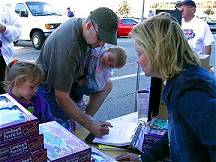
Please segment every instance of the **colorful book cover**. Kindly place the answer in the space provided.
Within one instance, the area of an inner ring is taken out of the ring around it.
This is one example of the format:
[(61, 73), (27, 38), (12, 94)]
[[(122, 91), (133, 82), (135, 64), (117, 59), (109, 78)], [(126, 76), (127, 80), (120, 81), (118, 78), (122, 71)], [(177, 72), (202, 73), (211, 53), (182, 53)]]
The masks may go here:
[(142, 151), (145, 152), (147, 150), (151, 149), (154, 144), (162, 139), (165, 134), (168, 130), (168, 121), (163, 119), (156, 119), (156, 118), (151, 120), (149, 126), (150, 124), (151, 129), (150, 129), (149, 133), (144, 135), (144, 140), (142, 148)]
[(22, 106), (15, 100), (10, 96), (7, 94), (2, 94), (4, 95), (0, 95), (0, 146), (11, 141), (26, 137), (28, 136), (35, 135), (39, 134), (39, 123), (38, 119)]
[(83, 162), (90, 161), (91, 159), (91, 147), (86, 144), (78, 138), (55, 121), (50, 122), (44, 123), (39, 125), (39, 129), (40, 133), (43, 133), (44, 137), (44, 145), (47, 150), (48, 161), (57, 162), (76, 161)]
[(9, 159), (4, 161), (5, 162), (47, 162), (47, 150), (45, 149), (41, 149), (43, 150), (34, 151), (36, 152), (31, 153), (16, 157), (12, 158)]
[(13, 158), (19, 156), (31, 153), (44, 148), (43, 139), (43, 135), (41, 134), (33, 138), (25, 139), (18, 141), (12, 142), (4, 145), (0, 147), (0, 161), (5, 161), (5, 160)]
[(92, 157), (91, 162), (117, 162), (115, 159), (102, 152), (97, 149), (93, 147), (92, 148)]
[(156, 118), (151, 120), (149, 125), (153, 128), (156, 129), (163, 129), (168, 130), (168, 120), (162, 119), (158, 119)]

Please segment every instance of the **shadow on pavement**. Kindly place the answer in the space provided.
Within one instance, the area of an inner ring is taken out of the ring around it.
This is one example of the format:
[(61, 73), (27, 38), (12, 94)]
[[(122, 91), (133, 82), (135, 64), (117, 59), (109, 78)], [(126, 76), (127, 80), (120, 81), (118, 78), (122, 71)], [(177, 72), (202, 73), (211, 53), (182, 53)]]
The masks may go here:
[(32, 42), (30, 41), (24, 41), (20, 40), (17, 42), (13, 44), (17, 47), (33, 47)]

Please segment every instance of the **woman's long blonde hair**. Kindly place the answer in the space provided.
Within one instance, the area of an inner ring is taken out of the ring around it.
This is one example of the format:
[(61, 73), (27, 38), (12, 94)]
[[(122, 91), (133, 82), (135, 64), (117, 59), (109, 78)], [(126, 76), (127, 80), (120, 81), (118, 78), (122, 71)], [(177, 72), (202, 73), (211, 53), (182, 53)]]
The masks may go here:
[(178, 74), (185, 69), (186, 66), (191, 65), (199, 65), (200, 63), (198, 58), (192, 50), (184, 36), (183, 32), (179, 24), (169, 15), (157, 15), (144, 22), (139, 24), (135, 26), (132, 32), (132, 36), (135, 40), (136, 44), (149, 56), (150, 61), (151, 71), (158, 74), (165, 80), (169, 79)]

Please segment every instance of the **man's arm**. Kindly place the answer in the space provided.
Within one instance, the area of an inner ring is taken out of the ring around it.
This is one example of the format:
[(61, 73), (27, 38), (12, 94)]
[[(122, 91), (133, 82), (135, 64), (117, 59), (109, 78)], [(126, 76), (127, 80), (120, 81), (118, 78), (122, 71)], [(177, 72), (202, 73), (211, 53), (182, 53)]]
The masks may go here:
[(205, 46), (205, 54), (210, 55), (211, 55), (211, 45), (207, 46)]
[(6, 30), (6, 26), (0, 23), (0, 33), (4, 33)]
[(103, 91), (96, 93), (90, 95), (89, 100), (86, 111), (86, 114), (88, 114), (92, 116), (94, 116), (96, 112), (97, 112), (99, 108), (102, 104), (110, 92), (111, 92), (112, 88), (112, 83), (113, 82), (110, 81), (106, 82), (106, 83)]
[(91, 116), (86, 114), (78, 108), (74, 101), (71, 99), (68, 92), (65, 92), (58, 90), (55, 89), (55, 92), (56, 100), (60, 107), (62, 107), (65, 113), (71, 118), (72, 118), (89, 130), (95, 135), (98, 137), (100, 137), (109, 133), (109, 128), (107, 127), (111, 126), (111, 124), (107, 122), (96, 122)]
[(210, 55), (211, 53), (211, 46), (215, 40), (214, 41), (214, 37), (210, 29), (208, 24), (205, 22), (204, 21), (205, 25), (205, 28), (203, 41), (205, 48), (204, 46), (205, 50), (204, 48), (205, 52), (204, 50), (205, 53), (204, 54)]
[(4, 34), (1, 36), (5, 38), (3, 39), (9, 42), (15, 41), (19, 39), (21, 35), (21, 25), (19, 21), (19, 19), (15, 12), (10, 9), (9, 7), (5, 6), (3, 7), (3, 11), (4, 11), (2, 16), (5, 21), (6, 22), (0, 22), (0, 26), (1, 30), (0, 32)]

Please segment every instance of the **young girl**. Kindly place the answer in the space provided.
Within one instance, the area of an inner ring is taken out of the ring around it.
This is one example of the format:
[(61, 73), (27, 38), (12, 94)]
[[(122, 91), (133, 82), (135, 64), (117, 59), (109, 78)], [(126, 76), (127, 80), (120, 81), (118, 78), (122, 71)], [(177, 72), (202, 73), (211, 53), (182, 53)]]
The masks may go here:
[(24, 107), (28, 110), (34, 115), (38, 118), (40, 123), (46, 122), (54, 120), (57, 120), (51, 113), (49, 105), (47, 101), (36, 93), (37, 87), (43, 81), (44, 77), (44, 75), (42, 69), (36, 64), (30, 62), (13, 60), (15, 61), (10, 62), (6, 68), (5, 75), (5, 81), (8, 94), (11, 96)]

